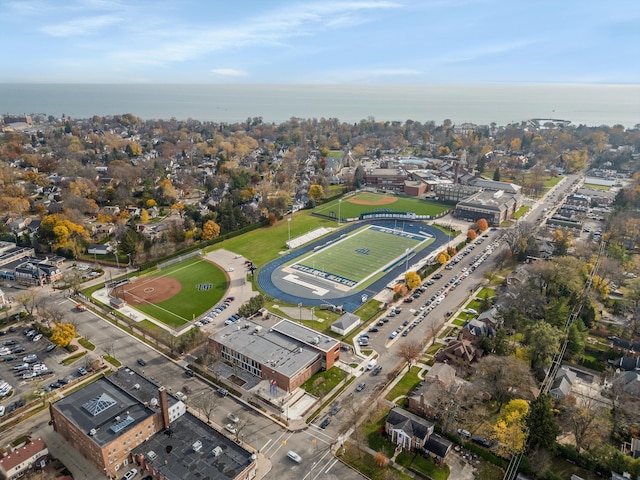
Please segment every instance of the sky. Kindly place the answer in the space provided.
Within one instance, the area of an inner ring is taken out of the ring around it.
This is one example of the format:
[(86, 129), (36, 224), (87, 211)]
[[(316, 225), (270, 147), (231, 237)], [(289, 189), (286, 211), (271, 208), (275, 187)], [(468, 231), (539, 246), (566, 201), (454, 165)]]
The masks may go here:
[(92, 83), (299, 84), (639, 84), (640, 2), (636, 0), (407, 0), (7, 0), (0, 0), (0, 43), (3, 49), (0, 83)]

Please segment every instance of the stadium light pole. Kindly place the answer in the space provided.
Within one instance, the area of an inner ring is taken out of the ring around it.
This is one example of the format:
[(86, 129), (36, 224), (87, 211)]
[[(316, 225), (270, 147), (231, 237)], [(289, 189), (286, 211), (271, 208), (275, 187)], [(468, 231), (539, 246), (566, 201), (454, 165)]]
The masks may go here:
[(341, 224), (341, 207), (342, 199), (339, 199), (339, 205), (338, 222), (338, 226), (342, 225)]
[(291, 221), (291, 217), (289, 217), (288, 220), (288, 245), (287, 245), (289, 249), (291, 248), (290, 244), (291, 238), (291, 231), (290, 227)]

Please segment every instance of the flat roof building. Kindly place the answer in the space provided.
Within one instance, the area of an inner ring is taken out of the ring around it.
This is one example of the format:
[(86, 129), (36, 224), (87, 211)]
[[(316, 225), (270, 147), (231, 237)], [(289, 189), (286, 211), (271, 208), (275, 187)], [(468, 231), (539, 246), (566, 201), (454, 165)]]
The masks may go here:
[(510, 218), (513, 214), (520, 206), (521, 198), (519, 194), (507, 194), (501, 191), (481, 191), (457, 203), (453, 215), (457, 218), (463, 219), (471, 222), (475, 222), (483, 218), (492, 226), (498, 226), (504, 221)]
[(288, 320), (282, 320), (269, 329), (263, 329), (262, 326), (248, 320), (243, 320), (226, 327), (208, 338), (214, 349), (219, 350), (225, 362), (242, 369), (263, 380), (274, 380), (277, 386), (288, 392), (296, 388), (317, 372), (331, 368), (340, 355), (340, 342), (328, 336)]
[[(182, 443), (182, 435), (173, 439), (173, 428), (198, 433), (200, 439), (214, 438), (225, 452), (233, 452), (233, 460), (225, 460), (227, 465), (234, 461), (238, 468), (230, 470), (218, 460), (209, 462), (202, 456), (193, 468), (218, 471), (220, 477), (243, 480), (252, 478), (255, 474), (255, 459), (251, 453), (188, 413), (184, 403), (168, 393), (166, 389), (129, 368), (125, 367), (78, 390), (50, 405), (50, 412), (54, 429), (75, 449), (95, 466), (97, 470), (111, 478), (118, 478), (135, 463), (144, 468), (153, 467), (153, 463), (146, 464), (144, 460), (146, 453), (165, 441), (165, 436), (169, 436), (175, 455), (170, 457), (171, 449), (162, 451), (173, 463), (180, 463), (174, 458), (179, 452), (190, 449), (195, 440), (188, 439), (186, 444)], [(179, 467), (174, 465), (159, 472), (154, 470), (156, 478), (175, 480), (186, 478)]]

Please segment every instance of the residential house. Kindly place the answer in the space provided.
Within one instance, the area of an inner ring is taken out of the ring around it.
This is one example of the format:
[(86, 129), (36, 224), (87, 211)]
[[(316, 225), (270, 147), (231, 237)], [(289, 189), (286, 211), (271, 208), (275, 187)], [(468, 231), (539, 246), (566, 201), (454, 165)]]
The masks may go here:
[(491, 338), (494, 337), (496, 332), (492, 325), (487, 322), (482, 321), (478, 319), (473, 319), (465, 323), (463, 328), (463, 332), (464, 338), (471, 340), (475, 340), (479, 339), (483, 337), (487, 337)]
[(29, 439), (23, 446), (17, 447), (0, 459), (0, 478), (7, 480), (12, 480), (23, 477), (28, 478), (33, 478), (29, 475), (35, 470), (44, 468), (48, 461), (49, 457), (49, 452), (45, 442), (40, 438), (35, 439)]
[(482, 349), (476, 347), (468, 340), (462, 339), (452, 341), (445, 347), (440, 349), (436, 354), (435, 361), (442, 362), (460, 362), (468, 364), (480, 358), (483, 353)]
[(115, 230), (115, 228), (113, 224), (107, 224), (97, 223), (99, 224), (95, 224), (94, 229), (95, 234), (100, 235), (111, 235)]
[(109, 245), (97, 244), (92, 244), (88, 246), (87, 253), (91, 255), (105, 255), (107, 254), (111, 251), (111, 247)]
[(431, 422), (401, 408), (397, 407), (390, 411), (385, 422), (385, 431), (390, 437), (391, 441), (404, 450), (414, 451), (415, 450), (421, 451), (435, 458), (438, 462), (442, 463), (448, 454), (452, 447), (452, 443), (436, 434), (434, 434), (434, 424)]
[(408, 409), (417, 414), (429, 418), (434, 419), (439, 415), (440, 402), (443, 397), (443, 392), (456, 393), (459, 387), (456, 381), (456, 370), (448, 364), (436, 362), (429, 370), (425, 376), (423, 384), (414, 390), (408, 397)]
[(428, 439), (434, 433), (434, 424), (429, 421), (401, 408), (397, 407), (389, 412), (385, 422), (385, 432), (389, 435), (392, 442), (400, 446), (402, 449), (412, 451), (418, 449), (423, 449)]
[(568, 368), (562, 367), (559, 370), (549, 391), (549, 394), (556, 399), (560, 399), (570, 394), (573, 386), (577, 378), (577, 374)]

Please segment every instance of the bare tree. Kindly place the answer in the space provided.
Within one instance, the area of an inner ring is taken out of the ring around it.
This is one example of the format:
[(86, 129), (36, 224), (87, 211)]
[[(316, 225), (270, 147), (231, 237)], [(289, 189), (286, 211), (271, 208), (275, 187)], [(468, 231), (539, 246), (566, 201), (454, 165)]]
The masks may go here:
[(404, 343), (399, 346), (399, 349), (396, 355), (406, 361), (408, 365), (408, 371), (415, 361), (420, 358), (422, 348), (419, 342), (414, 341), (410, 341)]
[(565, 429), (569, 430), (574, 435), (576, 450), (579, 452), (583, 449), (591, 446), (602, 440), (604, 434), (607, 430), (605, 416), (605, 412), (602, 406), (598, 405), (597, 401), (591, 397), (581, 397), (579, 402), (572, 394), (563, 399), (561, 403), (561, 413), (560, 417), (561, 423)]
[(482, 384), (486, 390), (491, 396), (496, 403), (496, 411), (500, 412), (504, 403), (513, 398), (517, 397), (526, 399), (532, 397), (532, 389), (535, 384), (527, 362), (523, 361), (511, 356), (489, 356), (482, 359), (476, 371), (480, 378)]
[(202, 393), (193, 397), (191, 403), (201, 414), (205, 416), (207, 423), (211, 423), (211, 418), (216, 410), (218, 405), (218, 401), (216, 397), (206, 392), (202, 392)]
[(34, 291), (25, 291), (16, 297), (16, 301), (21, 305), (22, 305), (26, 313), (31, 317), (34, 311), (37, 306), (38, 293)]

